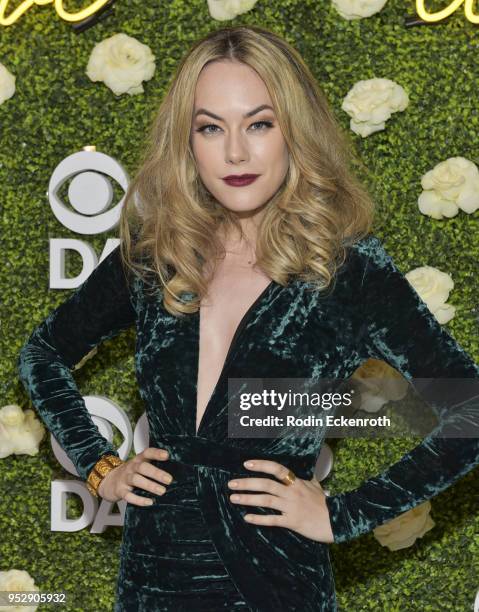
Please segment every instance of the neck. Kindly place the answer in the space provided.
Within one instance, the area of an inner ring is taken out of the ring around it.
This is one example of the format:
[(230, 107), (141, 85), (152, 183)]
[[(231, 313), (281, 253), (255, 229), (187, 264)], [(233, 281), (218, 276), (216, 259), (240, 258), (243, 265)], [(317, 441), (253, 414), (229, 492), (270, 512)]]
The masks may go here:
[(222, 232), (222, 238), (226, 249), (245, 250), (250, 250), (255, 248), (258, 233), (258, 229), (265, 211), (262, 208), (261, 210), (252, 214), (250, 212), (244, 213), (237, 213), (237, 215), (241, 229), (242, 236), (235, 230), (231, 230), (226, 235)]

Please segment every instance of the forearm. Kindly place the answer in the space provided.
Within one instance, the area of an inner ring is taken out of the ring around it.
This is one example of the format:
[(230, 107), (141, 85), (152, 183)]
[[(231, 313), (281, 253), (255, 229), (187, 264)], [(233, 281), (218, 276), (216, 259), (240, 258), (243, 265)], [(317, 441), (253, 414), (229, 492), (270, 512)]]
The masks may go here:
[(448, 488), (463, 476), (479, 465), (479, 438), (441, 438), (428, 436), (417, 446), (403, 456), (400, 460), (378, 475), (367, 480), (355, 489), (327, 497), (326, 502), (330, 513), (330, 517), (335, 543), (345, 542), (355, 538), (394, 518)]
[(18, 362), (19, 376), (35, 408), (48, 429), (54, 436), (74, 464), (80, 477), (85, 480), (94, 465), (101, 455), (107, 452), (118, 455), (115, 449), (100, 433), (89, 413), (84, 400), (79, 391), (70, 369), (55, 350), (46, 341), (46, 326), (44, 322), (35, 331), (20, 351)]

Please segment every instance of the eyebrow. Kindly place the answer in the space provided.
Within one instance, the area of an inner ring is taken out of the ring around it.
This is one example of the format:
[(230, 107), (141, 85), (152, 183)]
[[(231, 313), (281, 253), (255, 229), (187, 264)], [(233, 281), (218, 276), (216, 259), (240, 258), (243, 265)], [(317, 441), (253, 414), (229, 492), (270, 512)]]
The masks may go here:
[[(256, 114), (262, 110), (266, 109), (275, 110), (271, 106), (266, 104), (262, 104), (256, 108), (244, 114), (243, 117), (246, 118), (250, 117)], [(199, 108), (194, 114), (194, 118), (201, 114), (207, 115), (215, 119), (220, 121), (224, 121), (224, 119), (217, 115), (203, 108)]]

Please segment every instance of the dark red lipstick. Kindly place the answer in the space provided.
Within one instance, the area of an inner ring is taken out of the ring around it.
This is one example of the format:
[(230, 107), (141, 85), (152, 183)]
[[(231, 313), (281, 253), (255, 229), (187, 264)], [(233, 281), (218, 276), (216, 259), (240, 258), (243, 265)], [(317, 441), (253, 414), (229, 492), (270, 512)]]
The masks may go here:
[(259, 174), (244, 174), (240, 175), (229, 175), (222, 178), (228, 185), (238, 187), (248, 185), (255, 181)]

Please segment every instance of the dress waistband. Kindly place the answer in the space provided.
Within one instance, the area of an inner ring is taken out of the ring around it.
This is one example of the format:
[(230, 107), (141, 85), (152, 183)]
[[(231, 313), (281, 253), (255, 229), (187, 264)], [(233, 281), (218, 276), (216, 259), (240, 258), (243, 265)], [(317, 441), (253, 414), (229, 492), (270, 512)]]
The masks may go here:
[(170, 462), (184, 465), (186, 469), (201, 466), (211, 467), (230, 472), (242, 473), (251, 475), (251, 471), (243, 465), (247, 459), (266, 459), (277, 462), (291, 469), (297, 477), (310, 480), (314, 471), (315, 460), (311, 455), (303, 456), (297, 456), (285, 453), (281, 454), (262, 453), (249, 449), (244, 449), (231, 445), (221, 444), (209, 439), (200, 437), (194, 437), (190, 435), (164, 434), (159, 434), (154, 442), (158, 448), (165, 448), (170, 453), (167, 461), (154, 461), (155, 465), (161, 467)]

